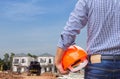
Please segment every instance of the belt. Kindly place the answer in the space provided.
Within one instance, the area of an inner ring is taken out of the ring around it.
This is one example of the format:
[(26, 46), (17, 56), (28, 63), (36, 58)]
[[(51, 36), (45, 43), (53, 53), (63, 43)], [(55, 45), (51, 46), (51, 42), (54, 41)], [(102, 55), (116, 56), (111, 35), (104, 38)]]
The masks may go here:
[[(120, 55), (101, 55), (101, 59), (104, 60), (120, 60)], [(88, 59), (92, 58), (91, 57), (91, 56), (92, 55), (88, 56)]]
[(110, 55), (112, 56), (106, 56), (102, 55), (101, 58), (101, 59), (106, 60), (120, 60), (120, 55), (116, 56), (118, 55), (114, 56)]

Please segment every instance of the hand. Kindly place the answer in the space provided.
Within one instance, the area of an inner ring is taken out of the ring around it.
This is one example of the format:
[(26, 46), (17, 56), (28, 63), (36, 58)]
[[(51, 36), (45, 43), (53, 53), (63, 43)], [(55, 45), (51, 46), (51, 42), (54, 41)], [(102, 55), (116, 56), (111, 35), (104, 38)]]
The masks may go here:
[(69, 72), (64, 70), (62, 66), (62, 64), (56, 64), (57, 69), (58, 69), (61, 74), (68, 74)]
[(64, 50), (62, 48), (58, 47), (57, 50), (55, 58), (55, 64), (57, 68), (61, 74), (67, 74), (68, 72), (69, 71), (65, 71), (63, 68), (62, 64), (61, 63), (62, 57), (64, 53)]

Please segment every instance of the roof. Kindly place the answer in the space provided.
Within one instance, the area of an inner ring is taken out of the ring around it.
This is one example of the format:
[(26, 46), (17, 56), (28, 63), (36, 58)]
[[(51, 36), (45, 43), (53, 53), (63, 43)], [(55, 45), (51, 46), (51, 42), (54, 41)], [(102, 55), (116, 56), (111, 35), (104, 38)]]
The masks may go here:
[(28, 57), (28, 55), (23, 53), (18, 53), (20, 54), (15, 54), (15, 57)]
[(39, 57), (54, 57), (54, 56), (48, 53), (44, 53), (38, 56)]
[[(43, 53), (43, 54), (36, 56), (39, 57), (54, 57), (54, 56), (48, 53)], [(14, 58), (15, 57), (29, 57), (27, 54), (23, 53), (18, 53), (20, 54), (15, 54)]]

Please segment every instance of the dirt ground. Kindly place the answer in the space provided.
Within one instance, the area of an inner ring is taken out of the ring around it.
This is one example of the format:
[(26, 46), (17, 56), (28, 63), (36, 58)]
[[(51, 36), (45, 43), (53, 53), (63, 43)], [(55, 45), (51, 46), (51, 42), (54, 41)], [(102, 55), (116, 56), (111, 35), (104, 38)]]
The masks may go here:
[(47, 72), (45, 73), (44, 73), (39, 76), (25, 76), (25, 78), (23, 79), (57, 79), (56, 75), (53, 73)]
[(39, 76), (34, 75), (32, 76), (28, 76), (24, 73), (25, 74), (19, 74), (8, 72), (0, 72), (0, 79), (57, 79), (56, 75), (52, 73), (48, 72), (44, 73)]
[(56, 79), (58, 78), (47, 76), (34, 76), (28, 77), (28, 76), (23, 79)]
[[(0, 72), (0, 79), (84, 79), (84, 73), (83, 72), (80, 72), (80, 73), (71, 73), (67, 75), (62, 76), (63, 75), (52, 73), (51, 72), (46, 72), (41, 74), (41, 75), (37, 76), (34, 74), (30, 76), (27, 76), (27, 73), (17, 74), (17, 73), (13, 73), (13, 72)], [(61, 77), (62, 77), (62, 78)], [(63, 78), (64, 77), (64, 78)]]

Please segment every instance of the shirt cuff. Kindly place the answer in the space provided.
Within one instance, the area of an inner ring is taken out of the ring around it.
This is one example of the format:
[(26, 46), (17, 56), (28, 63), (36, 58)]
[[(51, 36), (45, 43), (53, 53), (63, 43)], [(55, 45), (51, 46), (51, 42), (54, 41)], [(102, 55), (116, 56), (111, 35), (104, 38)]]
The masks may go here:
[(74, 37), (70, 35), (61, 35), (61, 36), (58, 42), (57, 46), (65, 50), (70, 46), (75, 44), (74, 40), (75, 42), (75, 37)]

